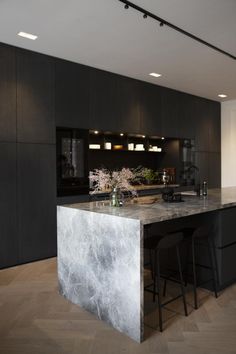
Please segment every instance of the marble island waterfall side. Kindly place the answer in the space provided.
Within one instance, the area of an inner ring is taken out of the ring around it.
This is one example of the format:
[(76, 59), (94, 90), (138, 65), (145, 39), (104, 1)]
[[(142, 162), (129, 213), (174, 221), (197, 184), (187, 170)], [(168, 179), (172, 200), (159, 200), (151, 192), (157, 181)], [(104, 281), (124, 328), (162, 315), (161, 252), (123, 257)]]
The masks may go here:
[(143, 322), (144, 318), (143, 309), (144, 300), (143, 291), (143, 241), (145, 225), (150, 225), (155, 228), (157, 235), (163, 226), (173, 231), (183, 227), (197, 227), (203, 223), (214, 223), (216, 227), (215, 240), (215, 248), (219, 266), (219, 284), (222, 289), (236, 281), (236, 235), (231, 231), (236, 229), (236, 187), (209, 190), (208, 198), (184, 196), (184, 203), (166, 203), (161, 200), (159, 195), (154, 197), (155, 202), (143, 204), (144, 199), (140, 199), (141, 204), (126, 204), (121, 208), (113, 208), (104, 202), (95, 202), (58, 206), (57, 212), (58, 232), (58, 272), (60, 292), (65, 298), (91, 312), (117, 329), (140, 343), (143, 339)]
[(63, 296), (72, 302), (95, 314), (98, 318), (105, 321), (118, 330), (126, 334), (140, 343), (143, 338), (143, 301), (142, 246), (142, 228), (139, 220), (132, 219), (59, 206), (57, 211), (58, 215), (58, 265), (59, 291)]

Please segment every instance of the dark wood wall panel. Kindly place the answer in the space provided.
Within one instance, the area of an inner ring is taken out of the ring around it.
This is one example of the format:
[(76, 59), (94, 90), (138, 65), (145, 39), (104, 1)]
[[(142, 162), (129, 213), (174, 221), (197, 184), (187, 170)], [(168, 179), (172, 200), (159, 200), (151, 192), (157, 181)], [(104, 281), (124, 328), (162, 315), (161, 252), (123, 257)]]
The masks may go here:
[(17, 173), (18, 189), (17, 198), (19, 245), (19, 259), (20, 263), (27, 262), (38, 259), (54, 256), (56, 255), (56, 160), (55, 145), (29, 144), (18, 144), (17, 151), (18, 166)]
[(17, 142), (40, 143), (55, 143), (55, 131), (54, 108), (54, 63), (52, 59), (44, 55), (30, 52), (18, 49), (17, 52)]
[(16, 142), (16, 71), (15, 52), (15, 48), (8, 46), (4, 45), (0, 45), (0, 141), (11, 142)]
[(61, 60), (55, 60), (55, 113), (56, 125), (61, 127), (82, 128), (89, 128), (89, 85), (90, 69), (85, 66)]
[(200, 169), (201, 180), (206, 179), (211, 187), (220, 187), (220, 139), (221, 135), (220, 118), (220, 103), (165, 88), (89, 67), (6, 45), (0, 43), (0, 140), (1, 144), (0, 161), (2, 166), (0, 180), (2, 190), (0, 224), (2, 234), (0, 244), (0, 267), (56, 255), (56, 202), (55, 198), (56, 188), (55, 136), (56, 126), (125, 132), (170, 137), (195, 139), (196, 146), (196, 164)]
[(1, 194), (0, 201), (0, 268), (16, 265), (18, 262), (18, 246), (17, 223), (16, 196), (16, 145), (15, 143), (0, 143), (0, 167), (1, 165), (0, 182), (1, 189), (0, 196)]

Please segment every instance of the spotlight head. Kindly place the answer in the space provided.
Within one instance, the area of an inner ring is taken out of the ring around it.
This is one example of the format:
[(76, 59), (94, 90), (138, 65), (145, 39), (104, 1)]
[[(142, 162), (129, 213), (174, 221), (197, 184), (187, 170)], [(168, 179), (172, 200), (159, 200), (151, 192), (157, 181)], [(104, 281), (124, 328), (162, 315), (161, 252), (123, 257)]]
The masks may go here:
[(129, 5), (125, 4), (124, 8), (127, 9), (129, 9)]
[(144, 13), (143, 16), (144, 20), (145, 19), (147, 18), (147, 14)]
[(164, 23), (162, 22), (160, 22), (160, 27), (163, 27), (164, 25)]

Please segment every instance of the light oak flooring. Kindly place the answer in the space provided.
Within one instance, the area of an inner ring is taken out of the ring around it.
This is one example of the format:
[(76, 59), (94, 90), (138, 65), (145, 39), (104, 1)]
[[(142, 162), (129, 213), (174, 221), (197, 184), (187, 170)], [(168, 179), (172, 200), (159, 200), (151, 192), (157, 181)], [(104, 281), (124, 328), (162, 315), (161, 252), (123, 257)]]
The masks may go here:
[(146, 297), (146, 307), (145, 330), (146, 340), (140, 345), (97, 319), (93, 315), (70, 303), (59, 295), (57, 289), (56, 258), (37, 262), (0, 271), (0, 354), (16, 353), (25, 354), (60, 354), (64, 353), (97, 354), (178, 354), (182, 353), (193, 354), (227, 354), (236, 353), (236, 284), (221, 292), (220, 296), (217, 300), (208, 292), (199, 290), (201, 305), (197, 311), (192, 309), (192, 292), (188, 290), (188, 308), (190, 313), (188, 317), (183, 316), (182, 301), (180, 300), (168, 306), (168, 310), (165, 310), (165, 331), (161, 333), (155, 329), (157, 325), (157, 312), (152, 302)]

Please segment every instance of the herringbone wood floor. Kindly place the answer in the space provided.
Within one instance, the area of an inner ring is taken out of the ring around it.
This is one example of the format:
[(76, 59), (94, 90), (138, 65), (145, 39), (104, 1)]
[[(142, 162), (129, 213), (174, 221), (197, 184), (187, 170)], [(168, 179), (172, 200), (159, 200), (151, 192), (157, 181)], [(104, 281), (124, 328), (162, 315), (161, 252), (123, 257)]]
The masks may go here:
[(157, 314), (152, 302), (146, 301), (146, 308), (145, 329), (146, 339), (142, 344), (138, 344), (97, 319), (92, 315), (67, 301), (58, 294), (57, 288), (56, 259), (50, 259), (0, 271), (0, 354), (26, 354), (78, 354), (162, 354), (178, 354), (182, 353), (193, 354), (227, 354), (236, 353), (236, 284), (221, 293), (220, 297), (216, 299), (209, 293), (205, 291), (199, 291), (201, 306), (197, 311), (191, 308), (192, 294), (188, 292), (188, 306), (190, 313), (188, 317), (183, 316), (182, 304), (181, 300), (169, 306), (169, 310), (165, 312), (165, 331), (161, 333), (153, 328), (157, 325)]

